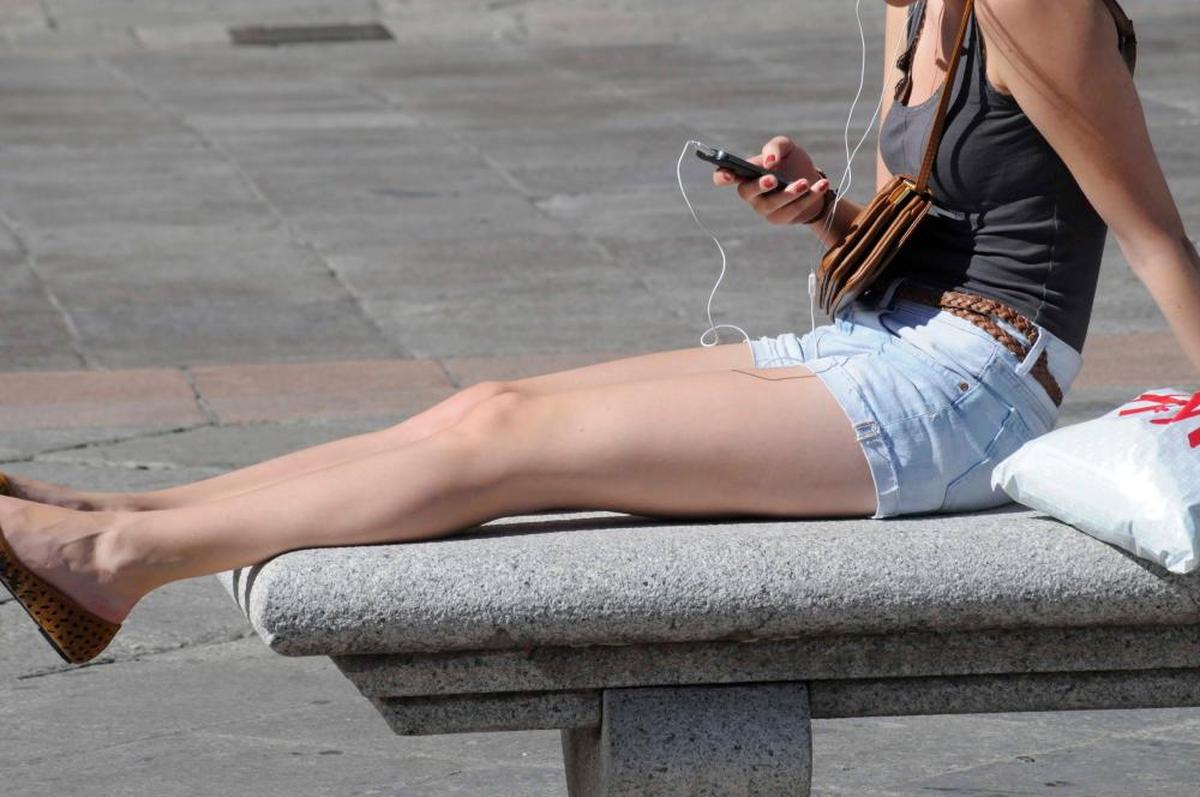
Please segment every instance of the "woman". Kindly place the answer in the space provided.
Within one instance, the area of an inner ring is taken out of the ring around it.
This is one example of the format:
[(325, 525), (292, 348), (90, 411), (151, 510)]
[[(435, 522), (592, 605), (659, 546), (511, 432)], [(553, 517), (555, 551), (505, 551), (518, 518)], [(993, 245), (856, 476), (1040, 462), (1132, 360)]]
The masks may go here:
[[(99, 653), (140, 598), (165, 583), (256, 563), (289, 549), (420, 540), (446, 535), (496, 517), (559, 508), (596, 508), (652, 515), (886, 516), (988, 507), (1007, 500), (986, 485), (993, 464), (1024, 441), (1052, 427), (1060, 398), (1077, 370), (1106, 227), (1113, 229), (1129, 263), (1150, 291), (1189, 357), (1200, 369), (1200, 265), (1159, 168), (1106, 0), (980, 0), (954, 81), (948, 120), (931, 183), (939, 206), (901, 256), (904, 283), (892, 279), (810, 334), (662, 352), (520, 380), (478, 384), (395, 426), (329, 443), (191, 484), (147, 493), (87, 493), (15, 476), (0, 501), (0, 576), (67, 660), (84, 661)], [(887, 42), (902, 45), (885, 59), (884, 114), (876, 182), (883, 185), (893, 169), (911, 171), (924, 134), (920, 117), (941, 84), (964, 0), (887, 1)], [(860, 207), (842, 198), (826, 220), (828, 187), (801, 146), (777, 136), (754, 159), (795, 179), (780, 193), (770, 177), (747, 183), (718, 170), (714, 183), (731, 186), (771, 224), (808, 223), (827, 245), (839, 237)], [(987, 324), (931, 305), (919, 284), (955, 288), (1010, 305)], [(893, 64), (906, 39), (913, 44), (910, 80), (894, 103), (891, 87), (905, 77)]]

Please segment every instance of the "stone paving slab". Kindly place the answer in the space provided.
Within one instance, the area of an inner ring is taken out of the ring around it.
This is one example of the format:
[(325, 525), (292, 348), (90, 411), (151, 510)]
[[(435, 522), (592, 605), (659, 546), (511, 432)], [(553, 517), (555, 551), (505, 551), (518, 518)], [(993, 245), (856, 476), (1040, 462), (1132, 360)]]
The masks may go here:
[(170, 369), (132, 369), (118, 372), (0, 372), (0, 428), (9, 429), (86, 426), (161, 426), (170, 427), (204, 422), (208, 419), (197, 405), (191, 385), (181, 371)]
[[(75, 795), (134, 794), (217, 794), (253, 781), (256, 794), (390, 794), (407, 787), (433, 789), (437, 781), (464, 782), (461, 793), (475, 795), (488, 778), (542, 785), (534, 794), (561, 794), (563, 778), (555, 734), (417, 740), (399, 745), (375, 713), (325, 659), (308, 659), (283, 667), (254, 640), (240, 640), (163, 653), (114, 665), (97, 665), (25, 679), (6, 693), (0, 716), (31, 718), (18, 729), (8, 721), (0, 731), (0, 764), (6, 771), (6, 794), (44, 795), (50, 792)], [(105, 743), (96, 745), (97, 733), (105, 733)]]
[[(1104, 793), (1110, 783), (1126, 786), (1125, 794), (1184, 796), (1194, 773), (1173, 749), (1144, 750), (1144, 757), (1135, 763), (1121, 757), (1125, 771), (1106, 763), (1106, 753), (1141, 743), (1143, 736), (1166, 736), (1183, 745), (1196, 744), (1195, 709), (993, 714), (983, 723), (977, 718), (950, 715), (914, 717), (827, 720), (814, 722), (814, 794), (834, 796), (907, 797), (928, 792), (957, 795), (1068, 794), (1081, 797)], [(1155, 768), (1174, 773), (1174, 780), (1147, 791), (1129, 790), (1131, 772)], [(1060, 767), (1064, 754), (1087, 761), (1092, 771)], [(997, 777), (997, 770), (1013, 775), (1011, 779)]]
[(5, 330), (11, 330), (0, 339), (0, 360), (10, 369), (66, 369), (79, 367), (81, 363), (79, 355), (72, 345), (72, 337), (63, 324), (61, 315), (46, 296), (40, 281), (27, 263), (5, 257), (0, 263), (0, 280), (4, 281), (0, 293), (0, 318), (4, 318)]
[(1122, 334), (1090, 334), (1083, 351), (1084, 363), (1071, 389), (1108, 385), (1140, 385), (1144, 387), (1172, 385), (1176, 383), (1187, 385), (1197, 381), (1195, 368), (1185, 356), (1171, 332), (1143, 332)]
[[(164, 486), (184, 483), (193, 470), (211, 470), (213, 474), (250, 465), (304, 448), (354, 435), (382, 429), (403, 419), (404, 415), (397, 413), (391, 415), (283, 422), (270, 422), (221, 426), (208, 425), (171, 434), (133, 436), (114, 442), (100, 441), (68, 450), (39, 453), (33, 462), (11, 465), (14, 471), (29, 472), (32, 467), (59, 463), (102, 468), (111, 467), (174, 471), (163, 474)], [(80, 467), (77, 477), (81, 484), (94, 483), (97, 474)]]
[(1029, 793), (1034, 789), (1053, 789), (1055, 793), (1074, 793), (1098, 797), (1125, 797), (1132, 794), (1170, 793), (1177, 783), (1195, 778), (1195, 762), (1200, 746), (1197, 742), (1173, 742), (1160, 739), (1128, 739), (1112, 750), (1068, 748), (1043, 752), (1031, 762), (1012, 760), (976, 768), (964, 773), (952, 773), (929, 779), (922, 787), (926, 789), (952, 793), (956, 791), (990, 789), (997, 793)]
[(341, 361), (317, 363), (267, 363), (225, 366), (198, 366), (189, 370), (197, 390), (220, 424), (231, 424), (275, 420), (376, 415), (387, 413), (414, 414), (449, 396), (454, 390), (441, 365), (431, 360), (386, 360), (382, 361)]

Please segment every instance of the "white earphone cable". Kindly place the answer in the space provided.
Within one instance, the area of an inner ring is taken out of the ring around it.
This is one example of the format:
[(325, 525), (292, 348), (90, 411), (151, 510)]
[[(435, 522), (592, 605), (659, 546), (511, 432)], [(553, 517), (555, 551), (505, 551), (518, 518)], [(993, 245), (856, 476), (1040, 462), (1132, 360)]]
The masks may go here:
[[(833, 205), (825, 218), (823, 232), (828, 234), (836, 216), (837, 207), (843, 195), (849, 191), (852, 185), (852, 166), (853, 160), (874, 126), (882, 107), (884, 95), (882, 91), (873, 113), (853, 151), (849, 147), (849, 131), (855, 109), (865, 84), (866, 60), (866, 48), (865, 33), (860, 12), (862, 0), (856, 0), (855, 13), (860, 36), (861, 49), (860, 82), (848, 114), (844, 131), (844, 140), (846, 159), (846, 165), (838, 186)], [(810, 301), (810, 331), (815, 328), (816, 265), (812, 265), (808, 279), (808, 290)], [(898, 53), (900, 47), (907, 39), (907, 24), (901, 26), (900, 35), (895, 44)], [(895, 61), (895, 53), (889, 54), (885, 46), (884, 56), (889, 64)]]
[[(716, 293), (725, 276), (727, 268), (727, 256), (717, 236), (705, 225), (701, 222), (692, 204), (687, 196), (682, 177), (682, 164), (689, 146), (705, 146), (700, 142), (690, 139), (684, 146), (677, 163), (677, 177), (683, 197), (697, 225), (712, 238), (720, 253), (722, 262), (720, 273), (709, 295), (706, 309), (709, 326), (702, 334), (700, 338), (700, 345), (710, 347), (719, 344), (719, 328), (737, 329), (747, 341), (751, 338), (742, 328), (731, 324), (714, 324), (712, 316), (712, 304)], [(710, 332), (714, 334), (712, 342), (706, 342)]]
[[(849, 132), (855, 110), (865, 85), (867, 52), (865, 32), (861, 16), (861, 0), (856, 0), (855, 13), (860, 36), (861, 52), (859, 85), (847, 116), (843, 134), (846, 164), (838, 184), (832, 206), (823, 221), (825, 234), (831, 229), (841, 197), (852, 187), (852, 161), (872, 130), (883, 104), (883, 92), (862, 135), (852, 151), (849, 144)], [(704, 147), (702, 143), (695, 140), (687, 140), (677, 162), (676, 171), (678, 183), (685, 202), (696, 224), (713, 239), (721, 255), (721, 271), (708, 297), (706, 311), (709, 327), (701, 334), (700, 344), (706, 348), (719, 344), (719, 328), (738, 330), (746, 342), (752, 338), (742, 327), (732, 324), (715, 324), (712, 315), (712, 305), (717, 291), (727, 272), (728, 261), (726, 253), (717, 235), (702, 223), (687, 195), (682, 176), (682, 164), (690, 146)], [(810, 301), (810, 329), (815, 329), (816, 266), (811, 266), (808, 278), (808, 290)], [(907, 37), (906, 26), (902, 26), (898, 47)], [(885, 48), (885, 57), (890, 57)], [(708, 340), (711, 332), (712, 340)]]

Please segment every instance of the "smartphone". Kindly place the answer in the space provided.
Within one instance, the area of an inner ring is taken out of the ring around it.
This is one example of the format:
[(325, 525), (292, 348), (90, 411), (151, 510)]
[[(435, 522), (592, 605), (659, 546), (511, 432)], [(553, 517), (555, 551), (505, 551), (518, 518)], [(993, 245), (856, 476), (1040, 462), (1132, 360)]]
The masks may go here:
[(777, 180), (776, 187), (767, 193), (773, 193), (784, 188), (790, 181), (784, 176), (777, 172), (760, 167), (724, 150), (700, 144), (696, 148), (697, 157), (716, 166), (730, 170), (739, 177), (757, 179), (770, 174), (775, 176)]

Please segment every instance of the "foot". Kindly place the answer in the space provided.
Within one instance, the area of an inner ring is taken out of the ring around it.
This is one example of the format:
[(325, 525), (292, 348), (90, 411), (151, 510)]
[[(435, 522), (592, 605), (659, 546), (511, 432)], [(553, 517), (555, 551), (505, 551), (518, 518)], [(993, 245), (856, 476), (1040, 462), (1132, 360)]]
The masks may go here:
[(38, 480), (25, 476), (4, 472), (7, 482), (7, 494), (29, 501), (82, 511), (136, 511), (135, 502), (131, 496), (121, 493), (84, 492), (64, 486)]
[(122, 623), (134, 606), (152, 587), (138, 577), (128, 558), (121, 555), (115, 528), (116, 513), (84, 512), (8, 497), (0, 497), (0, 534), (24, 566), (95, 615), (114, 623)]

